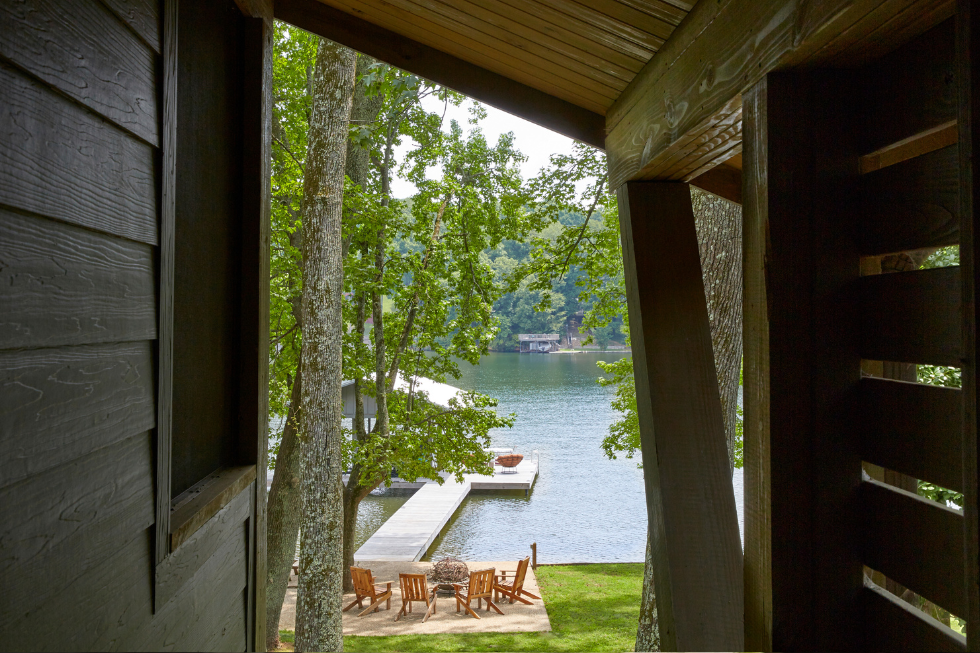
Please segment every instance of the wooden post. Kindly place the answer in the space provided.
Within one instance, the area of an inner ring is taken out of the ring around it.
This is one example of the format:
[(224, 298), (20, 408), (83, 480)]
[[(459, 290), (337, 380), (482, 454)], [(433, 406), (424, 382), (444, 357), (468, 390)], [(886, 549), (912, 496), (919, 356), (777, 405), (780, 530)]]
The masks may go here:
[(532, 553), (532, 569), (535, 570), (537, 569), (537, 558), (536, 541), (530, 545)]
[(698, 247), (689, 185), (673, 182), (630, 182), (619, 189), (622, 239), (642, 450), (662, 650), (744, 650), (742, 555)]

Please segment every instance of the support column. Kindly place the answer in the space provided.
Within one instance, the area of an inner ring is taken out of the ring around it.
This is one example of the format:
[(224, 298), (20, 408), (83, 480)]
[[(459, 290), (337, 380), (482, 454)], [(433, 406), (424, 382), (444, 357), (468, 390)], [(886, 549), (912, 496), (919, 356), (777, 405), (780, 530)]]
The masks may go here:
[(744, 650), (742, 557), (695, 225), (688, 184), (673, 182), (629, 182), (618, 193), (638, 411), (662, 650)]

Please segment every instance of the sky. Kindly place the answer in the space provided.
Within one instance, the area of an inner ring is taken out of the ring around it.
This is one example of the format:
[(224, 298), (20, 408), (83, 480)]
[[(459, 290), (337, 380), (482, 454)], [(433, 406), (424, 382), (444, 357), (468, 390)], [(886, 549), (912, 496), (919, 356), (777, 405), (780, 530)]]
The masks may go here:
[[(550, 155), (559, 153), (570, 154), (574, 140), (487, 105), (483, 105), (487, 112), (487, 117), (481, 121), (481, 127), (489, 144), (496, 143), (498, 136), (509, 131), (514, 133), (516, 147), (529, 158), (522, 164), (522, 175), (525, 180), (536, 175), (541, 168), (548, 165)], [(469, 111), (472, 101), (467, 100), (458, 107), (449, 105), (445, 118), (447, 127), (450, 119), (456, 119), (465, 130), (472, 128), (467, 122), (470, 116)], [(392, 193), (395, 198), (409, 198), (415, 191), (414, 185), (402, 179), (396, 179), (392, 184)], [(423, 99), (422, 104), (429, 111), (443, 113), (443, 103), (436, 98), (428, 97)], [(398, 159), (402, 160), (410, 145), (409, 139), (397, 151)]]

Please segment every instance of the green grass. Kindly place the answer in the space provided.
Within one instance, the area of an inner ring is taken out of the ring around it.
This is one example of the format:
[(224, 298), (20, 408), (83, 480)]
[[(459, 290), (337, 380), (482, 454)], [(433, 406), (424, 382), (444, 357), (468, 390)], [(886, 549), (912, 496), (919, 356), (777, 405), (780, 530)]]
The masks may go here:
[(557, 567), (539, 567), (536, 572), (553, 628), (552, 632), (524, 633), (485, 633), (385, 636), (345, 636), (344, 649), (349, 652), (483, 651), (632, 651), (635, 643), (643, 574), (643, 564), (595, 564)]

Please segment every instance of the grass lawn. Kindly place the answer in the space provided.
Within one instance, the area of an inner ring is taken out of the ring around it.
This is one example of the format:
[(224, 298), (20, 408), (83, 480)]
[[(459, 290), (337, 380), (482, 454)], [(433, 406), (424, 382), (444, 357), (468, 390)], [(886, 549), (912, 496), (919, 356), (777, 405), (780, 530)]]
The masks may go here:
[[(595, 564), (589, 565), (539, 567), (536, 573), (552, 626), (552, 632), (521, 633), (485, 633), (414, 635), (375, 637), (345, 636), (344, 647), (347, 652), (431, 651), (632, 651), (635, 641), (643, 574), (643, 564)], [(281, 631), (282, 638), (292, 649), (293, 632)]]

